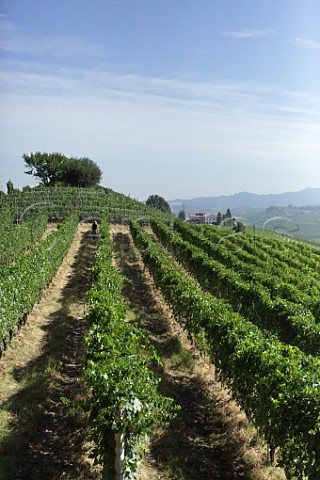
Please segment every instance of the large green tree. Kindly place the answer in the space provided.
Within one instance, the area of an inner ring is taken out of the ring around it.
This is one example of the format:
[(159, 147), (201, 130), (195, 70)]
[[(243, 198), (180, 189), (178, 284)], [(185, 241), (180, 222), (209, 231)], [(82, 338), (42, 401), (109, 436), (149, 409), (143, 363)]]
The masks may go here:
[(28, 169), (25, 173), (40, 179), (44, 186), (48, 186), (60, 183), (68, 186), (85, 187), (93, 187), (98, 185), (101, 180), (102, 172), (95, 162), (87, 158), (69, 158), (60, 153), (54, 153), (36, 152), (29, 155), (24, 154), (23, 158)]
[(148, 197), (146, 204), (147, 206), (155, 208), (165, 213), (171, 213), (171, 210), (169, 205), (164, 198), (160, 196), (155, 194)]
[(55, 183), (60, 181), (64, 171), (67, 160), (67, 157), (60, 153), (47, 153), (38, 151), (29, 155), (27, 154), (23, 154), (23, 158), (25, 162), (25, 165), (27, 168), (26, 174), (32, 175), (40, 180), (45, 186), (49, 186)]
[(95, 162), (87, 158), (70, 158), (66, 163), (64, 172), (63, 177), (63, 181), (66, 185), (70, 186), (85, 187), (94, 187), (98, 185), (101, 179), (102, 172)]

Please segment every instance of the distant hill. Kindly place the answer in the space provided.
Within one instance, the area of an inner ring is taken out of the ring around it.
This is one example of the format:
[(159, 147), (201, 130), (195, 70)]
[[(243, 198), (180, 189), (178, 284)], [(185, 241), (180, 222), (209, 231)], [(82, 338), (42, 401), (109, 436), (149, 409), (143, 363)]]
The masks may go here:
[(224, 214), (229, 207), (233, 215), (243, 223), (248, 226), (254, 226), (275, 231), (279, 233), (314, 242), (320, 243), (320, 188), (309, 188), (298, 192), (288, 192), (280, 194), (259, 195), (247, 192), (243, 192), (228, 196), (210, 197), (203, 197), (183, 200), (177, 199), (168, 202), (173, 212), (177, 215), (180, 210), (184, 209), (187, 217), (190, 213), (202, 212), (205, 213), (216, 213), (219, 211)]
[(187, 214), (191, 212), (196, 212), (213, 213), (222, 210), (240, 208), (261, 209), (273, 206), (279, 207), (292, 206), (298, 207), (305, 206), (320, 206), (320, 188), (308, 188), (301, 191), (295, 192), (289, 192), (278, 194), (268, 194), (260, 195), (246, 192), (242, 192), (227, 196), (209, 197), (201, 197), (190, 199), (177, 199), (168, 201), (173, 212), (177, 213), (184, 208)]

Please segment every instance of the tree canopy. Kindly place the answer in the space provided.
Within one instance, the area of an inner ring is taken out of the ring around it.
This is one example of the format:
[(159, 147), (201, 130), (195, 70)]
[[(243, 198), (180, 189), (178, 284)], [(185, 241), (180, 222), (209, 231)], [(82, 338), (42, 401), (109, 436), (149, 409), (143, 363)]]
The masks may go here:
[(32, 175), (40, 180), (44, 186), (49, 186), (57, 184), (63, 184), (67, 186), (86, 187), (93, 187), (98, 185), (101, 179), (102, 173), (101, 169), (91, 160), (87, 158), (69, 158), (60, 153), (54, 153), (36, 152), (29, 154), (24, 154), (23, 157), (27, 169), (26, 174)]
[(164, 198), (160, 196), (155, 194), (148, 197), (146, 204), (147, 206), (155, 208), (165, 213), (171, 214), (171, 210), (169, 205)]
[(68, 186), (87, 187), (93, 187), (98, 185), (101, 179), (102, 172), (98, 166), (91, 160), (87, 158), (69, 158), (65, 166), (63, 182)]
[(48, 186), (60, 181), (61, 181), (67, 160), (67, 157), (62, 154), (58, 153), (48, 153), (38, 151), (29, 155), (23, 153), (23, 157), (25, 164), (28, 170), (24, 172), (29, 175), (32, 175), (42, 181), (44, 186)]

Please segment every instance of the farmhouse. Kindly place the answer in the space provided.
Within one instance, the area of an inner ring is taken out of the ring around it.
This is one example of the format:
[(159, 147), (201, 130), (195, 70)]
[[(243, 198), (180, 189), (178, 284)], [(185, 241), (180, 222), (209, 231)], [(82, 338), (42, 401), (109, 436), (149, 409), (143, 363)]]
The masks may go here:
[(216, 222), (217, 217), (215, 214), (195, 213), (194, 214), (190, 214), (186, 221), (189, 223), (194, 224), (215, 224)]

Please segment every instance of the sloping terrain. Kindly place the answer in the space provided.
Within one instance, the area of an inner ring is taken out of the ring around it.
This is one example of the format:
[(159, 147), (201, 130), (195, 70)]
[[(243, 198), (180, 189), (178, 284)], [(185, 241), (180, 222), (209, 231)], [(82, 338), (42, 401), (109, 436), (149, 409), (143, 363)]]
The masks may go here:
[[(87, 329), (85, 318), (86, 310), (85, 295), (91, 284), (91, 271), (97, 244), (91, 237), (89, 225), (80, 225), (67, 256), (53, 281), (0, 361), (0, 480), (84, 479), (100, 479), (100, 467), (93, 465), (89, 456), (90, 450), (88, 422), (83, 412), (66, 407), (60, 398), (65, 397), (73, 401), (80, 401), (88, 395), (81, 378), (85, 354), (84, 339)], [(111, 228), (115, 249), (114, 262), (125, 277), (123, 294), (129, 306), (127, 320), (137, 322), (146, 329), (162, 360), (163, 365), (158, 372), (161, 376), (163, 393), (174, 398), (182, 409), (168, 430), (157, 432), (139, 472), (138, 480), (191, 480), (200, 477), (205, 480), (252, 480), (283, 479), (282, 471), (262, 465), (266, 455), (265, 447), (260, 446), (256, 433), (247, 424), (245, 417), (218, 382), (214, 382), (214, 367), (202, 359), (173, 319), (170, 310), (156, 290), (133, 244), (127, 227), (113, 224)]]

